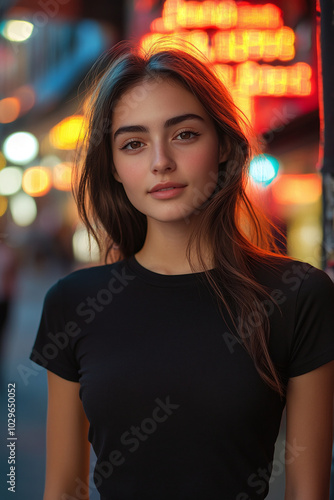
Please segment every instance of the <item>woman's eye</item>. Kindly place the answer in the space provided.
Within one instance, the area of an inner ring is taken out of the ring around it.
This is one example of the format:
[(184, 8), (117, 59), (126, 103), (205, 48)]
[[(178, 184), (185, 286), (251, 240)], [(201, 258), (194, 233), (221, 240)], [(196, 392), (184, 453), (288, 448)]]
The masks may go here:
[(131, 141), (121, 148), (121, 149), (134, 150), (139, 149), (143, 143), (139, 141)]
[(183, 140), (187, 140), (199, 135), (198, 133), (190, 131), (184, 131), (177, 135), (179, 136), (176, 137), (180, 137)]

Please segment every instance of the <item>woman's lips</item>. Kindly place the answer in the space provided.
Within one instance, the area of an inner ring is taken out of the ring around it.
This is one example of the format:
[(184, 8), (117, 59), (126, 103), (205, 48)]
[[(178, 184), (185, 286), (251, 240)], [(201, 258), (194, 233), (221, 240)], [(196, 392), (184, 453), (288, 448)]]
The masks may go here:
[(184, 187), (161, 188), (160, 190), (151, 192), (149, 194), (153, 197), (157, 199), (167, 199), (172, 198), (183, 192), (186, 186), (182, 186)]

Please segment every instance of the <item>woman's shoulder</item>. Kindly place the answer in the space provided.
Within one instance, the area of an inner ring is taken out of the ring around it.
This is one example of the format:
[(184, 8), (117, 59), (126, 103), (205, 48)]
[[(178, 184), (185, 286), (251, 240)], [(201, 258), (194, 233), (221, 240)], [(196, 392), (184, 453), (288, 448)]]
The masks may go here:
[(70, 299), (84, 294), (88, 295), (101, 289), (110, 287), (114, 284), (119, 283), (124, 284), (126, 280), (130, 280), (131, 276), (127, 273), (127, 269), (125, 265), (125, 260), (121, 260), (113, 263), (93, 266), (77, 269), (62, 277), (49, 288), (46, 294), (46, 300), (58, 300)]
[(252, 273), (258, 283), (268, 288), (294, 292), (300, 293), (323, 294), (328, 292), (334, 294), (334, 284), (326, 272), (307, 262), (287, 257), (278, 256), (273, 255), (261, 260), (252, 260), (250, 265)]

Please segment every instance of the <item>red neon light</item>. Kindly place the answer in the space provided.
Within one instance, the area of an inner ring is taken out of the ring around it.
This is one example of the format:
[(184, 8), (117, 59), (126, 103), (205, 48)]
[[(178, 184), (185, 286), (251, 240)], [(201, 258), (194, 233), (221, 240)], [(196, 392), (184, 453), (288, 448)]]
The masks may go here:
[(137, 11), (149, 11), (155, 5), (156, 1), (154, 0), (135, 0), (134, 5), (134, 10)]
[[(208, 59), (213, 62), (218, 75), (231, 91), (238, 105), (251, 120), (253, 115), (253, 96), (303, 96), (310, 95), (312, 91), (311, 79), (312, 69), (308, 64), (300, 62), (289, 66), (272, 66), (268, 64), (259, 64), (255, 61), (266, 63), (274, 61), (289, 61), (295, 57), (295, 35), (292, 29), (283, 25), (282, 12), (277, 6), (269, 3), (264, 5), (251, 5), (244, 2), (239, 4), (232, 0), (220, 1), (203, 1), (166, 0), (163, 9), (162, 16), (151, 23), (151, 32), (142, 37), (141, 44), (144, 50), (148, 50), (154, 43), (158, 42), (162, 35), (171, 47), (188, 49), (187, 43), (194, 45)], [(215, 27), (215, 33), (209, 34), (205, 29)], [(233, 67), (226, 63), (234, 63)]]

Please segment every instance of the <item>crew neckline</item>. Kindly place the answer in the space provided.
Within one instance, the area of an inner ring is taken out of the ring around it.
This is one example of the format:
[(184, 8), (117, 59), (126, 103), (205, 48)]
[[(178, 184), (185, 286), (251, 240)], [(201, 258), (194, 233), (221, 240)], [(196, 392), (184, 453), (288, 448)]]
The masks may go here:
[(173, 275), (157, 273), (157, 272), (150, 270), (141, 265), (134, 255), (133, 255), (127, 259), (127, 263), (130, 269), (137, 275), (146, 281), (158, 285), (163, 286), (167, 286), (179, 284), (192, 284), (196, 282), (200, 279), (206, 279), (205, 271), (185, 274), (173, 274)]

